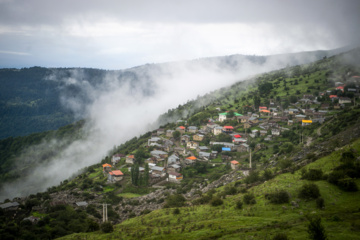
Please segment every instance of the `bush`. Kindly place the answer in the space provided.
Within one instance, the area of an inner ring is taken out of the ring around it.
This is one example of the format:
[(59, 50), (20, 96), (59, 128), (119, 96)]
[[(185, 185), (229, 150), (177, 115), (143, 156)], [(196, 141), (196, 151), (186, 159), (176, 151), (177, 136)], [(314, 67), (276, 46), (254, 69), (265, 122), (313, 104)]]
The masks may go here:
[(111, 222), (105, 222), (101, 224), (101, 229), (104, 233), (108, 233), (113, 232), (114, 228), (113, 230), (113, 224), (112, 226)]
[(263, 174), (263, 176), (262, 176), (264, 180), (269, 180), (273, 178), (274, 177), (272, 171), (270, 169), (266, 169)]
[(213, 206), (219, 206), (223, 204), (223, 200), (219, 197), (215, 197), (211, 200), (210, 204)]
[(305, 184), (300, 188), (299, 193), (299, 198), (308, 199), (315, 199), (319, 197), (320, 197), (320, 193), (319, 189), (317, 185), (313, 183), (307, 183), (309, 184)]
[(243, 203), (241, 200), (238, 200), (236, 203), (236, 208), (238, 209), (242, 209)]
[(318, 209), (323, 209), (325, 205), (324, 203), (324, 199), (322, 197), (318, 197), (316, 200), (316, 205)]
[(244, 180), (244, 181), (246, 184), (250, 184), (256, 182), (260, 180), (259, 173), (258, 171), (251, 171), (249, 175), (250, 176), (247, 176)]
[(245, 194), (243, 197), (243, 202), (246, 204), (254, 204), (256, 203), (255, 196), (251, 193), (247, 193), (249, 194)]
[(290, 168), (293, 164), (292, 160), (288, 159), (284, 159), (282, 160), (281, 160), (277, 163), (279, 163), (279, 167), (283, 170), (287, 168)]
[(164, 206), (164, 208), (179, 207), (181, 207), (185, 205), (186, 199), (180, 194), (176, 194), (167, 197), (166, 202)]
[(354, 179), (350, 178), (343, 178), (345, 179), (340, 179), (338, 180), (338, 184), (337, 184), (342, 190), (350, 192), (354, 192), (358, 191), (358, 188), (356, 182), (355, 183)]
[(288, 203), (290, 198), (288, 193), (284, 190), (280, 190), (280, 191), (273, 193), (271, 193), (265, 194), (265, 198), (271, 202), (271, 203), (276, 204)]
[(176, 215), (180, 214), (180, 210), (177, 208), (176, 207), (173, 211), (173, 214)]
[(286, 234), (284, 233), (279, 233), (275, 235), (272, 239), (273, 240), (288, 240), (288, 238)]
[(321, 219), (320, 217), (310, 218), (309, 221), (308, 230), (309, 238), (313, 240), (326, 240), (327, 238), (325, 230), (322, 224), (321, 223)]
[(323, 173), (321, 169), (309, 169), (308, 171), (304, 172), (302, 172), (302, 178), (305, 179), (314, 181), (319, 180), (321, 180), (323, 177)]

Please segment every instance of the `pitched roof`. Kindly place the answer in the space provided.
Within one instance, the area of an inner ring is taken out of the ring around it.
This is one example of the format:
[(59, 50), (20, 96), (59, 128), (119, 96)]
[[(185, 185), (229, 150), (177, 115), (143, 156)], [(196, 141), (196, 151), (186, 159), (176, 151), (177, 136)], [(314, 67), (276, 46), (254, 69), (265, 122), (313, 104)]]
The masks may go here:
[(222, 128), (229, 129), (235, 129), (231, 126), (225, 126)]
[(6, 203), (2, 204), (1, 203), (0, 208), (5, 209), (11, 207), (15, 207), (21, 205), (19, 203), (15, 202), (10, 202)]
[(312, 123), (312, 120), (302, 120), (303, 123)]
[(104, 167), (102, 168), (108, 167), (112, 167), (110, 164), (106, 163), (102, 165)]
[(134, 158), (134, 155), (128, 155), (127, 158)]
[(186, 159), (190, 160), (194, 160), (198, 159), (194, 156), (189, 156), (191, 157), (187, 157)]
[(233, 136), (236, 138), (241, 138), (241, 135), (237, 134)]
[(180, 173), (174, 172), (170, 172), (169, 175), (173, 175), (177, 177), (182, 176), (182, 174)]
[(123, 176), (124, 174), (119, 170), (115, 170), (111, 172), (109, 172), (110, 175)]
[(232, 163), (231, 164), (235, 165), (238, 164), (239, 164), (239, 162), (234, 160), (230, 162)]

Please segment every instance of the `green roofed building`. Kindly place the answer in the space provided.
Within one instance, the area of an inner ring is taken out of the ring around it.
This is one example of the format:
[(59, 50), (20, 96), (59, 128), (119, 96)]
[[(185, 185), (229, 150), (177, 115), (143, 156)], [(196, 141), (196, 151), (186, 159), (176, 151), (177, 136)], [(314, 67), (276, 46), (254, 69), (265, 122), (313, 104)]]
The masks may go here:
[[(225, 112), (223, 113), (219, 113), (219, 121), (222, 122), (226, 120), (227, 118), (227, 114), (228, 116), (229, 112)], [(240, 116), (244, 116), (243, 115), (236, 112), (234, 112), (234, 116), (236, 117)]]

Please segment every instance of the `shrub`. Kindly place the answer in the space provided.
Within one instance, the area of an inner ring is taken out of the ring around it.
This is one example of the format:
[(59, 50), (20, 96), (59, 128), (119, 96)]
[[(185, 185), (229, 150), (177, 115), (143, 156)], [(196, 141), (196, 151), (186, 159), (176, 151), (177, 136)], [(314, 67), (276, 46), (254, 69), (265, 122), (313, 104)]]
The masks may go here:
[(213, 206), (219, 206), (223, 204), (223, 200), (219, 197), (215, 197), (211, 200), (210, 204)]
[(358, 191), (358, 188), (356, 182), (355, 183), (354, 179), (347, 177), (349, 178), (340, 179), (338, 180), (338, 184), (337, 184), (342, 190), (350, 192), (354, 192)]
[(309, 170), (305, 172), (302, 176), (303, 179), (311, 180), (313, 181), (317, 180), (321, 180), (323, 177), (323, 173), (321, 169), (309, 169)]
[(236, 208), (238, 209), (242, 209), (243, 203), (241, 200), (238, 200), (236, 203)]
[(256, 182), (260, 180), (259, 173), (258, 171), (251, 171), (249, 175), (250, 176), (247, 176), (244, 180), (245, 183), (250, 184)]
[(274, 176), (271, 170), (270, 169), (266, 169), (263, 174), (263, 176), (262, 176), (264, 180), (269, 180), (273, 178)]
[(340, 170), (335, 170), (337, 171), (333, 171), (330, 173), (328, 175), (327, 181), (330, 183), (337, 185), (339, 179), (344, 178), (344, 172)]
[(273, 193), (271, 193), (265, 194), (265, 198), (271, 202), (271, 203), (276, 204), (288, 203), (290, 198), (288, 193), (284, 190), (280, 190), (280, 191)]
[(185, 205), (185, 203), (186, 199), (180, 194), (176, 194), (167, 197), (166, 202), (164, 206), (164, 208), (179, 207), (181, 207)]
[(316, 218), (311, 218), (309, 219), (308, 230), (309, 238), (313, 240), (326, 240), (327, 238), (325, 230), (322, 224), (321, 223), (321, 218), (319, 217), (314, 217)]
[(311, 199), (315, 199), (319, 197), (320, 196), (320, 192), (318, 186), (316, 184), (312, 183), (307, 183), (309, 184), (305, 184), (300, 188), (299, 193), (299, 198)]
[(316, 200), (316, 204), (317, 208), (322, 209), (324, 208), (325, 204), (324, 203), (324, 199), (322, 197), (318, 197)]
[(176, 215), (180, 214), (180, 210), (177, 208), (176, 207), (173, 211), (173, 214)]
[(290, 167), (294, 164), (293, 163), (290, 159), (284, 159), (279, 161), (279, 166), (282, 170)]
[(243, 197), (243, 202), (246, 204), (254, 204), (256, 203), (255, 196), (251, 193), (247, 193), (249, 194), (245, 194)]
[(108, 233), (113, 232), (114, 228), (113, 230), (113, 224), (112, 226), (111, 222), (105, 222), (101, 224), (101, 229), (104, 233)]
[(275, 235), (272, 239), (273, 240), (288, 240), (288, 238), (286, 234), (284, 233), (279, 233)]
[(234, 195), (238, 192), (237, 191), (236, 187), (233, 186), (229, 187), (231, 186), (226, 186), (224, 191), (226, 195)]

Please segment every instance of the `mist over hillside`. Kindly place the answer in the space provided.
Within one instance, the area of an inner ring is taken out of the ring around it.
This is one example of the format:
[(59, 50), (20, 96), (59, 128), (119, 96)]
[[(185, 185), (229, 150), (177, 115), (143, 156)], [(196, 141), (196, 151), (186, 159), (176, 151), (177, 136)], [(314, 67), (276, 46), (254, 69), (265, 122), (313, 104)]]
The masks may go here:
[[(297, 64), (306, 63), (328, 56), (330, 52), (319, 51), (303, 53), (269, 56), (250, 56), (236, 55), (181, 62), (145, 65), (125, 70), (111, 71), (88, 69), (45, 69), (41, 79), (37, 79), (38, 83), (50, 84), (54, 89), (45, 89), (34, 97), (41, 99), (41, 94), (53, 91), (56, 104), (51, 108), (61, 115), (67, 113), (70, 121), (83, 118), (87, 119), (85, 138), (75, 141), (58, 154), (48, 163), (32, 170), (30, 175), (21, 177), (21, 180), (10, 183), (1, 191), (0, 200), (42, 191), (69, 177), (80, 169), (100, 161), (114, 145), (118, 145), (131, 138), (158, 127), (156, 121), (159, 115), (191, 99), (222, 87), (226, 87), (236, 82), (257, 74)], [(32, 148), (32, 152), (38, 148), (56, 148), (59, 143), (55, 139)], [(8, 99), (2, 99), (2, 126), (9, 116), (5, 110), (9, 105)], [(22, 99), (21, 91), (13, 95), (9, 94), (9, 99)], [(6, 70), (9, 71), (20, 72), (25, 70)], [(36, 101), (30, 97), (26, 101)], [(23, 151), (23, 156), (28, 156), (27, 152)], [(42, 156), (30, 155), (34, 158)], [(17, 88), (13, 85), (13, 90)], [(17, 82), (21, 85), (21, 81)], [(50, 115), (54, 113), (50, 111)]]

